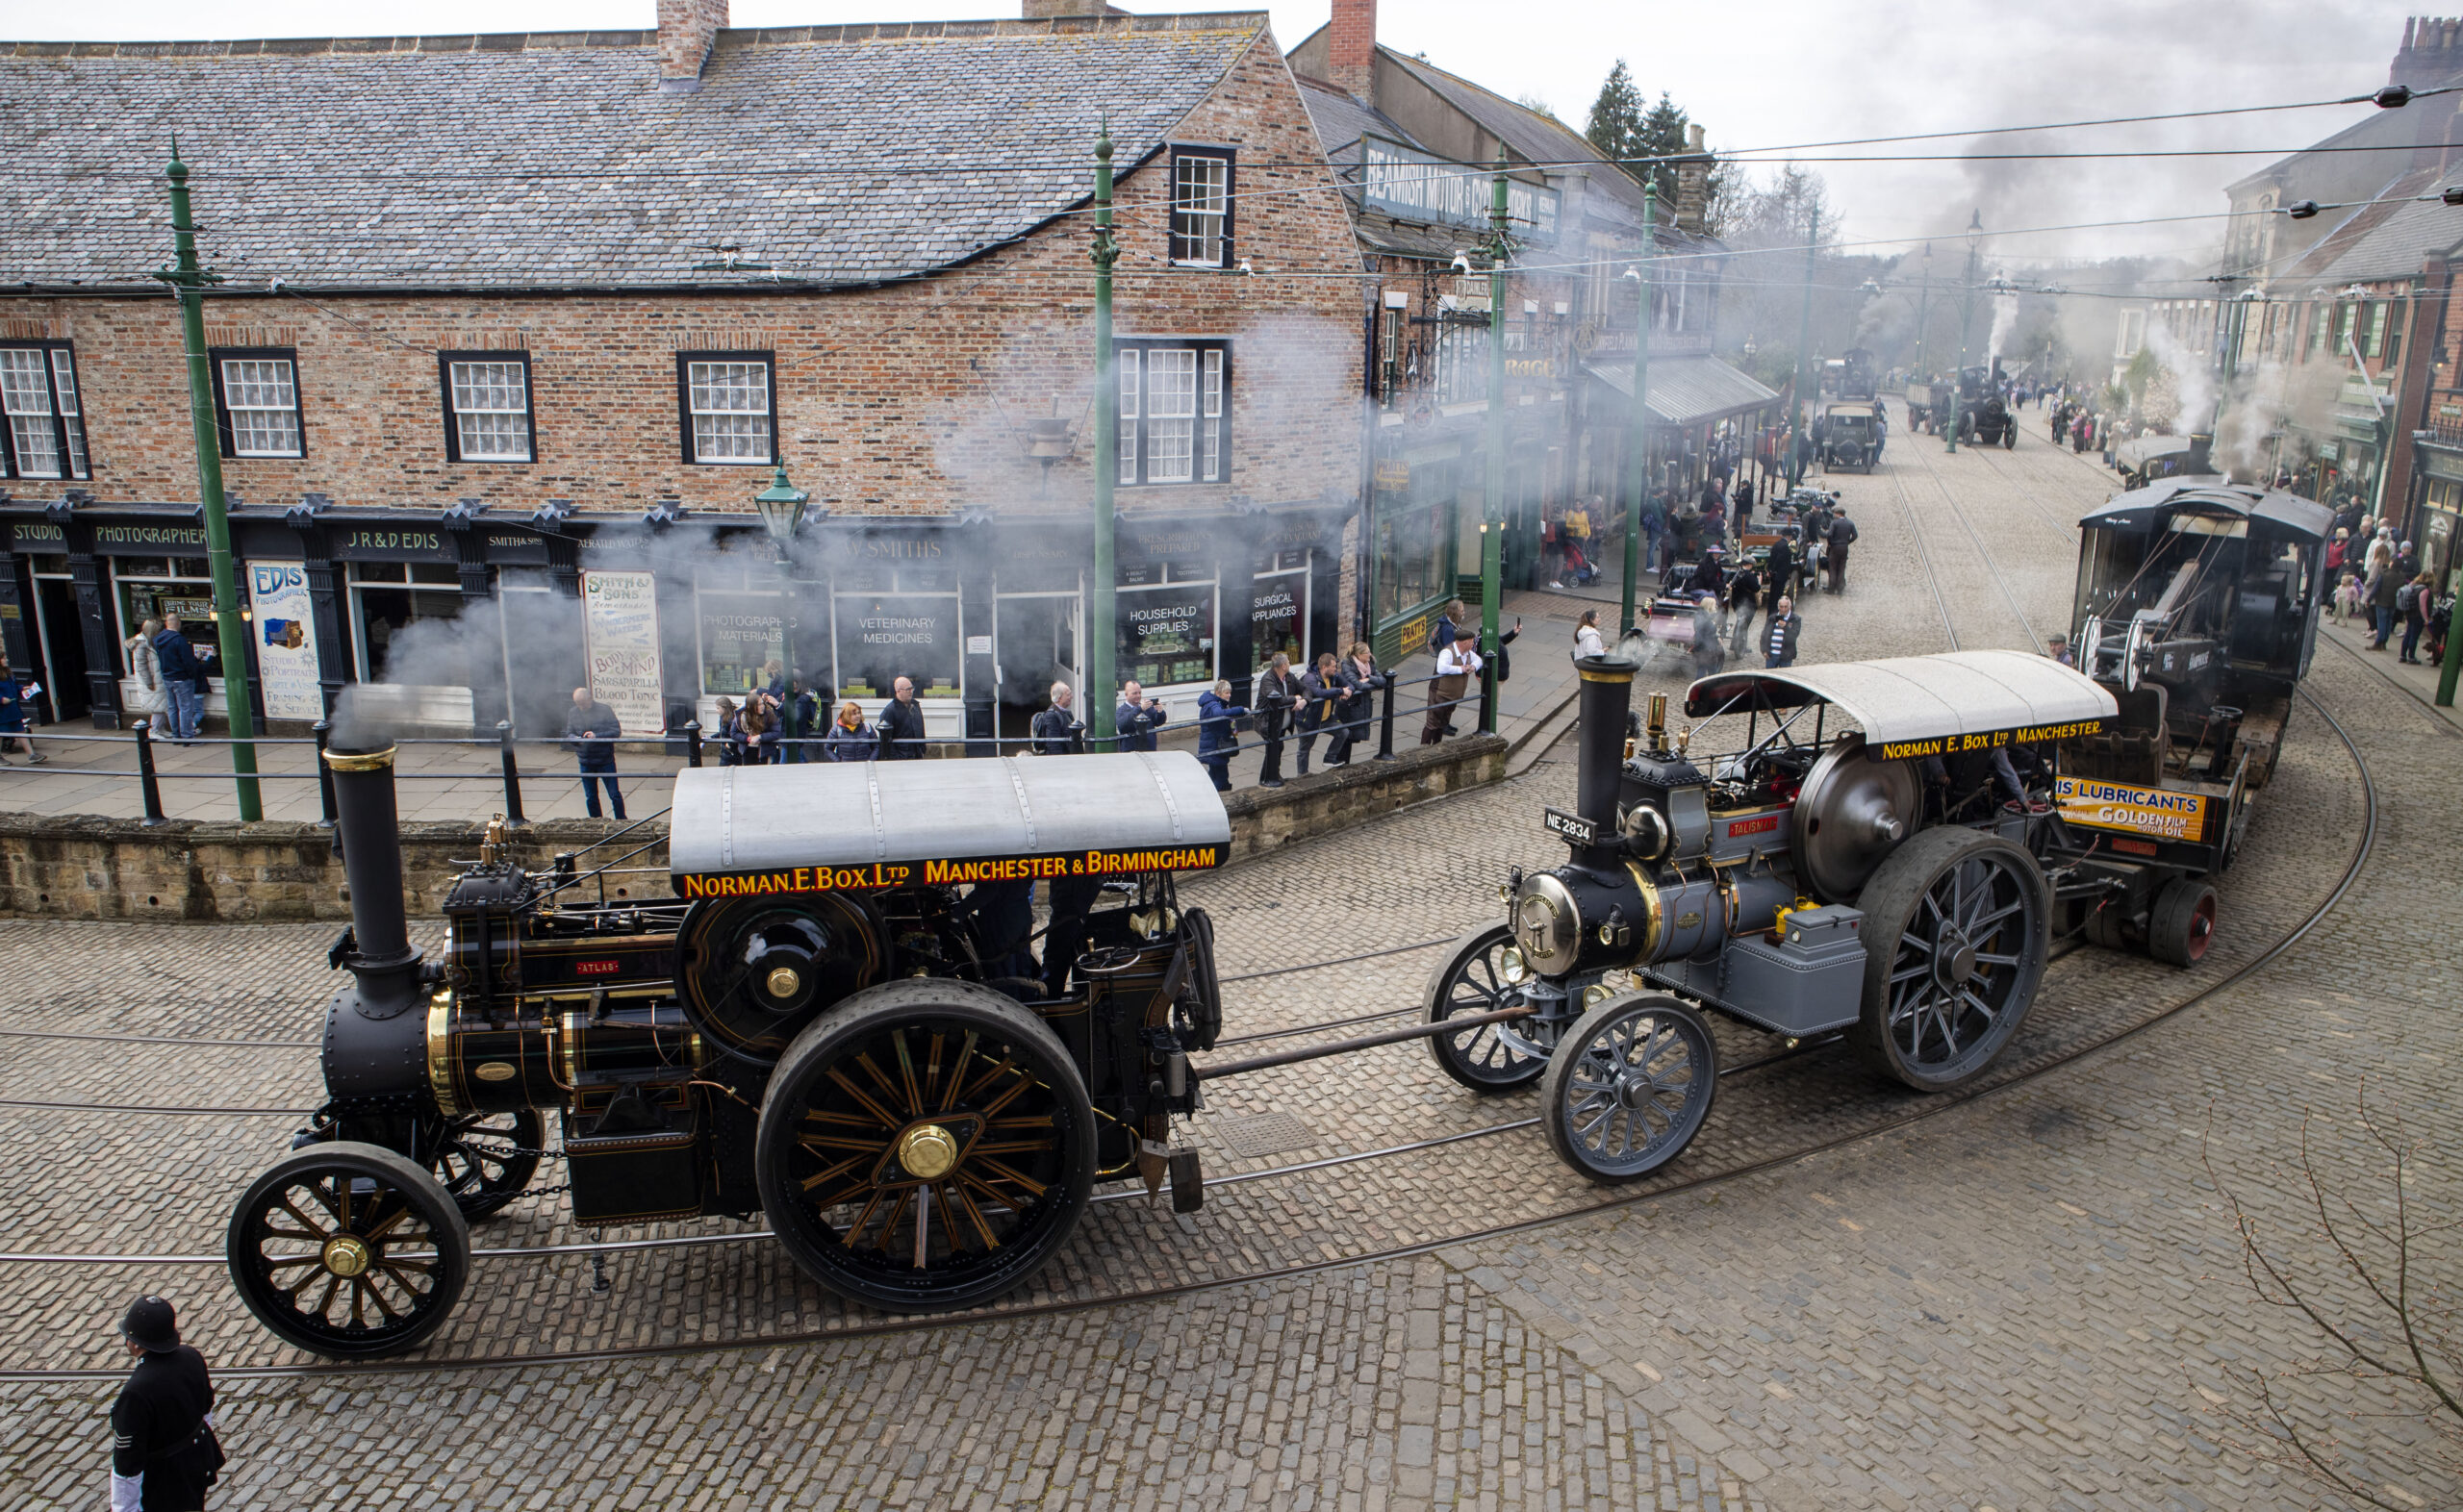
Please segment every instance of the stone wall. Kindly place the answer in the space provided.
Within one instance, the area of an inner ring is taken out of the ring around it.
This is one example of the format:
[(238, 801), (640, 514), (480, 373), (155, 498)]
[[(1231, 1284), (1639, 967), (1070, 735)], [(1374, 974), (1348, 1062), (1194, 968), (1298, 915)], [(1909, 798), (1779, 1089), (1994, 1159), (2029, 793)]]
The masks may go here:
[[(329, 831), (302, 822), (172, 821), (149, 827), (135, 819), (0, 813), (0, 916), (214, 922), (347, 920), (348, 903)], [(1363, 759), (1346, 768), (1293, 781), (1282, 790), (1244, 789), (1228, 795), (1233, 862), (1359, 823), (1364, 819), (1503, 776), (1508, 744), (1499, 737), (1481, 736), (1405, 751), (1391, 764)], [(433, 916), (459, 861), (475, 858), (481, 836), (476, 823), (419, 822), (401, 826), (408, 908), (414, 916)], [(564, 819), (515, 830), (515, 856), (525, 866), (546, 869), (559, 851), (580, 851), (620, 828), (613, 822)], [(654, 870), (608, 878), (609, 898), (669, 897), (663, 829), (648, 827), (582, 860), (585, 864), (616, 857), (647, 840), (651, 847), (623, 865)]]

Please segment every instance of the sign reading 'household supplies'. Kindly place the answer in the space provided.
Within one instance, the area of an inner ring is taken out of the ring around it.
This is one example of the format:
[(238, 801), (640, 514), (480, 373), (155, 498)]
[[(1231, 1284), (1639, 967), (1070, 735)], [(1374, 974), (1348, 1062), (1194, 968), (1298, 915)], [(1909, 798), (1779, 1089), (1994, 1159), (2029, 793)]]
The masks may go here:
[(677, 892), (687, 899), (904, 888), (1093, 876), (1127, 876), (1144, 872), (1210, 869), (1221, 865), (1224, 847), (1217, 844), (1181, 847), (1072, 851), (1054, 854), (839, 867), (801, 867), (745, 873), (688, 873), (676, 878)]
[(2209, 798), (2200, 794), (2128, 786), (2095, 780), (2066, 777), (2056, 780), (2055, 794), (2061, 816), (2066, 822), (2100, 829), (2123, 831), (2168, 840), (2193, 842), (2203, 840)]
[(2054, 742), (2100, 734), (2105, 729), (2105, 721), (2099, 718), (2049, 724), (2017, 726), (1998, 730), (1952, 735), (1909, 742), (1884, 742), (1878, 751), (1884, 761), (1952, 755), (1965, 752), (1985, 751), (2011, 745)]

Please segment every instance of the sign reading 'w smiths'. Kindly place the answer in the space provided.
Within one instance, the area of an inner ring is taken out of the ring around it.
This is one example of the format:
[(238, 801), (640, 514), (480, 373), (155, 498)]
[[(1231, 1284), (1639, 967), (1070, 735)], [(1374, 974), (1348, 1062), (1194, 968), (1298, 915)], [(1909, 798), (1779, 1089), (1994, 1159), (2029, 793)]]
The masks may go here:
[(800, 867), (750, 872), (687, 873), (674, 879), (677, 893), (688, 899), (889, 889), (1091, 876), (1124, 876), (1146, 872), (1213, 869), (1222, 864), (1224, 847), (1219, 844), (1163, 848), (1085, 850), (1050, 854), (877, 864), (858, 867)]

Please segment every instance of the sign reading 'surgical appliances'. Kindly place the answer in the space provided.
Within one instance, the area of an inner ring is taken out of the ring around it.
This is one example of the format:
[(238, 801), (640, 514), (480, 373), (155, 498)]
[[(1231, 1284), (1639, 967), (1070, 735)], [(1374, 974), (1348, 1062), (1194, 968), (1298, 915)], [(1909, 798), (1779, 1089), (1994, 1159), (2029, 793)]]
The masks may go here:
[(2097, 718), (2041, 725), (2017, 726), (1998, 730), (1960, 734), (1905, 742), (1884, 742), (1878, 751), (1884, 761), (1952, 755), (1965, 752), (1987, 751), (2015, 744), (2048, 743), (2101, 734), (2105, 727), (2105, 720)]
[(2129, 786), (2095, 780), (2067, 777), (2056, 780), (2055, 795), (2061, 817), (2066, 822), (2102, 829), (2130, 832), (2172, 841), (2198, 842), (2204, 838), (2208, 809), (2215, 800), (2201, 794)]
[(662, 732), (665, 724), (657, 616), (651, 572), (591, 569), (582, 572), (585, 638), (589, 683), (595, 697), (614, 710), (625, 736), (647, 736)]
[(688, 899), (890, 889), (1091, 876), (1124, 876), (1146, 872), (1210, 869), (1221, 865), (1224, 847), (1216, 845), (1137, 849), (1101, 849), (1045, 854), (847, 867), (800, 867), (745, 873), (688, 873), (675, 879), (678, 894)]
[(258, 561), (248, 565), (248, 582), (260, 684), (266, 714), (269, 718), (315, 721), (325, 717), (314, 634), (313, 606), (302, 562)]

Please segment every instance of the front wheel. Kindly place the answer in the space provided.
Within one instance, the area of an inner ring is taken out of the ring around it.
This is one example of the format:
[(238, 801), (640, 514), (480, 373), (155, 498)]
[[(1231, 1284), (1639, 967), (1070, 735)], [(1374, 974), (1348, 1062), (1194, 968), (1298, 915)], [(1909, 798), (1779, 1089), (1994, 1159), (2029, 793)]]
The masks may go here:
[(2165, 884), (2158, 892), (2151, 911), (2147, 933), (2147, 952), (2154, 960), (2179, 968), (2193, 967), (2204, 958), (2211, 945), (2215, 929), (2218, 898), (2215, 889), (2205, 882), (2177, 878)]
[(770, 1080), (760, 1118), (755, 1155), (760, 1195), (775, 1235), (803, 1273), (844, 1298), (896, 1313), (958, 1309), (996, 1299), (1029, 1280), (1065, 1243), (1087, 1205), (1097, 1160), (1095, 1118), (1082, 1078), (1056, 1034), (1032, 1013), (992, 990), (950, 979), (911, 978), (875, 987), (852, 996), (800, 1033)]
[[(1433, 974), (1426, 995), (1427, 1021), (1436, 1023), (1458, 1016), (1485, 1014), (1514, 1005), (1521, 997), (1505, 976), (1515, 955), (1509, 925), (1497, 924), (1466, 933)], [(1478, 1093), (1496, 1094), (1526, 1086), (1544, 1072), (1549, 1063), (1544, 1058), (1523, 1054), (1501, 1035), (1502, 1024), (1490, 1023), (1451, 1035), (1433, 1035), (1428, 1042), (1440, 1069), (1451, 1078)]]
[(339, 1360), (396, 1354), (419, 1344), (441, 1327), (468, 1278), (470, 1253), (469, 1227), (454, 1200), (427, 1171), (394, 1151), (352, 1141), (313, 1145), (283, 1159), (249, 1187), (235, 1209), (226, 1233), (226, 1261), (242, 1301), (271, 1332), (297, 1348)]
[(1861, 896), (1867, 954), (1863, 1014), (1849, 1037), (1873, 1069), (1919, 1092), (1950, 1091), (1979, 1075), (2011, 1041), (2028, 1012), (2047, 961), (2049, 903), (2042, 871), (2026, 849), (1988, 832), (1956, 826), (1926, 831), (1901, 845), (1882, 864)]
[(1542, 1127), (1553, 1149), (1567, 1165), (1597, 1182), (1611, 1184), (1639, 1179), (1675, 1159), (1699, 1132), (1713, 1105), (1717, 1080), (1715, 1046), (1706, 1019), (1689, 1004), (1668, 996), (1622, 996), (1597, 1004), (1561, 1042), (1541, 1082)]

